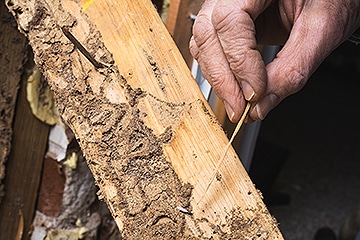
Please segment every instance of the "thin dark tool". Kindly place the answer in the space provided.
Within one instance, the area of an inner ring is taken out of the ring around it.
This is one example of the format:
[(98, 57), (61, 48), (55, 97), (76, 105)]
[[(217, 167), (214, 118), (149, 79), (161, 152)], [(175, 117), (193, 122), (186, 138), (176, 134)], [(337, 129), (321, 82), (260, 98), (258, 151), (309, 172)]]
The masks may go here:
[(70, 32), (67, 27), (62, 27), (62, 30), (64, 34), (75, 46), (96, 68), (104, 68), (105, 66), (105, 65), (101, 63), (96, 60), (95, 59), (85, 48)]

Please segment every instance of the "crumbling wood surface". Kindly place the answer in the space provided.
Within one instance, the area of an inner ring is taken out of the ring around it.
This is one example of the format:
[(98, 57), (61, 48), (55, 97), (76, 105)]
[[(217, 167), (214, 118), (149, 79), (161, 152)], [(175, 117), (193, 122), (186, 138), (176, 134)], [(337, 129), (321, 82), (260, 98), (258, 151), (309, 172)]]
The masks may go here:
[[(124, 239), (274, 239), (282, 239), (275, 220), (271, 216), (232, 148), (228, 151), (225, 161), (207, 193), (205, 191), (224, 148), (228, 140), (198, 88), (177, 48), (150, 1), (141, 0), (123, 1), (101, 0), (32, 0), (28, 1), (12, 0), (6, 3), (17, 20), (20, 30), (27, 36), (35, 54), (35, 60), (43, 72), (55, 94), (60, 113), (68, 125), (72, 128), (100, 188), (99, 197), (106, 201)], [(101, 63), (97, 68), (87, 60), (64, 34), (67, 30), (78, 39), (95, 59)], [(187, 214), (179, 211), (178, 207), (183, 207), (193, 214)]]

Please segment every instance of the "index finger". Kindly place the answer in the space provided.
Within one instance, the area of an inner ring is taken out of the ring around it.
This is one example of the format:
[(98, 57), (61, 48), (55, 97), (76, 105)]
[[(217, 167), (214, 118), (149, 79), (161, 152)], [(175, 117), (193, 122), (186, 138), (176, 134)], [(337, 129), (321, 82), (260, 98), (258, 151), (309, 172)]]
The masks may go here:
[(212, 13), (212, 22), (216, 31), (219, 41), (222, 47), (231, 70), (242, 89), (245, 99), (249, 101), (257, 101), (265, 91), (267, 80), (267, 75), (262, 57), (260, 53), (257, 49), (255, 26), (254, 22), (257, 16), (263, 12), (265, 8), (269, 5), (269, 1), (222, 0), (218, 0)]
[(228, 62), (211, 21), (211, 14), (216, 1), (214, 0), (208, 0), (203, 5), (195, 21), (193, 29), (193, 37), (190, 46), (190, 50), (195, 59), (197, 60), (205, 77), (212, 86), (217, 95), (225, 104), (228, 115), (231, 121), (237, 121), (239, 118), (245, 106), (245, 102), (240, 87), (231, 70)]

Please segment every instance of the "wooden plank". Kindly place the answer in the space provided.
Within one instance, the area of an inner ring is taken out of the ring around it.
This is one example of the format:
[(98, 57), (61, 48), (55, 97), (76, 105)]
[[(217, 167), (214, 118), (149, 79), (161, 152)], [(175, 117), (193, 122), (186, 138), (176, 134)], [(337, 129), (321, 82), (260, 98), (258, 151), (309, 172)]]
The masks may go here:
[[(55, 94), (61, 115), (74, 132), (97, 182), (101, 190), (100, 198), (105, 200), (125, 239), (167, 239), (175, 237), (179, 239), (227, 239), (231, 238), (242, 239), (256, 236), (260, 239), (283, 239), (276, 223), (266, 208), (233, 149), (229, 149), (225, 160), (208, 192), (205, 192), (228, 139), (203, 97), (178, 49), (150, 1), (140, 0), (117, 1), (107, 0), (60, 1), (40, 0), (27, 1), (13, 0), (10, 9), (16, 17), (21, 30), (26, 34), (35, 54), (35, 60), (42, 70)], [(89, 61), (75, 47), (71, 34), (77, 38), (98, 63)], [(191, 214), (184, 213), (183, 208), (187, 209)]]
[(26, 236), (31, 229), (31, 225), (34, 214), (42, 167), (45, 152), (47, 145), (47, 139), (49, 126), (35, 118), (31, 112), (29, 105), (26, 99), (26, 81), (22, 81), (22, 85), (20, 91), (17, 102), (13, 130), (13, 134), (12, 147), (7, 164), (7, 174), (4, 182), (6, 191), (5, 197), (0, 205), (0, 239), (15, 239), (18, 229), (21, 213), (24, 222), (23, 235)]
[(11, 149), (12, 132), (13, 118), (15, 110), (15, 106), (22, 72), (22, 65), (27, 55), (26, 38), (17, 31), (15, 20), (7, 9), (4, 2), (0, 1), (0, 15), (1, 19), (0, 24), (0, 70), (1, 74), (0, 83), (0, 131), (1, 135), (0, 142), (0, 202), (5, 193), (4, 190), (3, 180), (5, 176), (5, 162), (6, 162)]
[(168, 15), (166, 21), (166, 26), (169, 32), (172, 36), (183, 57), (187, 64), (190, 69), (193, 61), (189, 48), (189, 42), (192, 35), (192, 27), (194, 20), (194, 18), (200, 9), (203, 0), (171, 0), (170, 3)]
[[(192, 27), (199, 10), (204, 0), (171, 0), (168, 15), (166, 19), (166, 26), (169, 32), (172, 36), (184, 59), (190, 69), (192, 68), (193, 62), (193, 58), (190, 52), (189, 47), (189, 42), (192, 35)], [(228, 138), (230, 139), (231, 135), (235, 128), (236, 124), (232, 123), (228, 118), (222, 101), (218, 98), (214, 92), (212, 92), (209, 97), (208, 102), (211, 108), (222, 127), (226, 133)], [(241, 130), (234, 140), (232, 144), (235, 149), (239, 146), (242, 138), (242, 132)]]
[[(170, 0), (169, 9), (168, 7), (168, 12), (165, 23), (167, 28), (169, 32), (173, 37), (175, 30), (176, 26), (177, 27), (176, 23), (178, 18), (179, 18), (179, 11), (182, 0)], [(186, 1), (188, 0), (184, 0)]]
[(163, 6), (164, 0), (152, 0), (152, 2), (156, 8), (157, 12), (160, 14), (161, 14)]
[[(30, 229), (35, 206), (44, 150), (46, 146), (47, 131), (48, 127), (41, 123), (31, 115), (28, 103), (26, 101), (26, 81), (23, 81), (23, 85), (20, 89), (21, 76), (24, 75), (24, 63), (28, 55), (28, 47), (26, 38), (18, 32), (15, 20), (6, 8), (4, 1), (0, 1), (0, 67), (1, 71), (0, 88), (0, 129), (1, 133), (0, 146), (0, 184), (4, 183), (3, 188), (5, 195), (0, 196), (0, 239), (17, 239), (21, 234), (25, 235)], [(3, 169), (5, 160), (7, 160), (6, 170)]]

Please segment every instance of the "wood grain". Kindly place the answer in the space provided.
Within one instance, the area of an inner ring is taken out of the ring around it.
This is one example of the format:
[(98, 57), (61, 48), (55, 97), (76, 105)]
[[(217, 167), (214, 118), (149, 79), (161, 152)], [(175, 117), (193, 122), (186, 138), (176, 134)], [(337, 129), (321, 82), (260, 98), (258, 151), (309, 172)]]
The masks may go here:
[[(230, 148), (219, 171), (217, 180), (213, 182), (204, 196), (205, 192), (222, 151), (229, 141), (199, 89), (178, 49), (150, 1), (141, 0), (123, 1), (101, 0), (84, 0), (79, 3), (69, 0), (56, 1), (38, 0), (25, 3), (13, 1), (12, 11), (34, 50), (35, 58), (55, 93), (62, 116), (75, 133), (101, 191), (100, 197), (106, 201), (125, 239), (173, 239), (241, 239), (255, 237), (261, 239), (283, 239), (276, 223), (263, 203), (260, 195), (249, 178), (234, 150)], [(105, 68), (95, 68), (72, 44), (62, 33), (61, 27), (66, 27)], [(178, 206), (187, 209), (191, 215), (180, 212)]]
[(32, 219), (34, 215), (38, 189), (42, 166), (42, 162), (46, 146), (47, 134), (49, 128), (46, 124), (42, 123), (33, 116), (26, 98), (26, 80), (21, 81), (26, 74), (24, 72), (26, 59), (28, 58), (28, 47), (26, 38), (18, 32), (15, 21), (11, 14), (6, 7), (4, 1), (0, 1), (0, 70), (1, 74), (0, 85), (0, 217), (0, 239), (18, 239), (21, 235), (26, 238), (31, 228)]
[(43, 161), (47, 144), (49, 125), (46, 124), (35, 118), (31, 111), (28, 103), (26, 99), (26, 81), (23, 81), (18, 98), (14, 119), (12, 147), (7, 164), (7, 175), (4, 182), (6, 190), (5, 196), (0, 205), (0, 211), (1, 215), (0, 222), (0, 239), (15, 239), (19, 227), (20, 221), (23, 217), (23, 228), (22, 236), (27, 237), (30, 230), (33, 217), (35, 212)]

